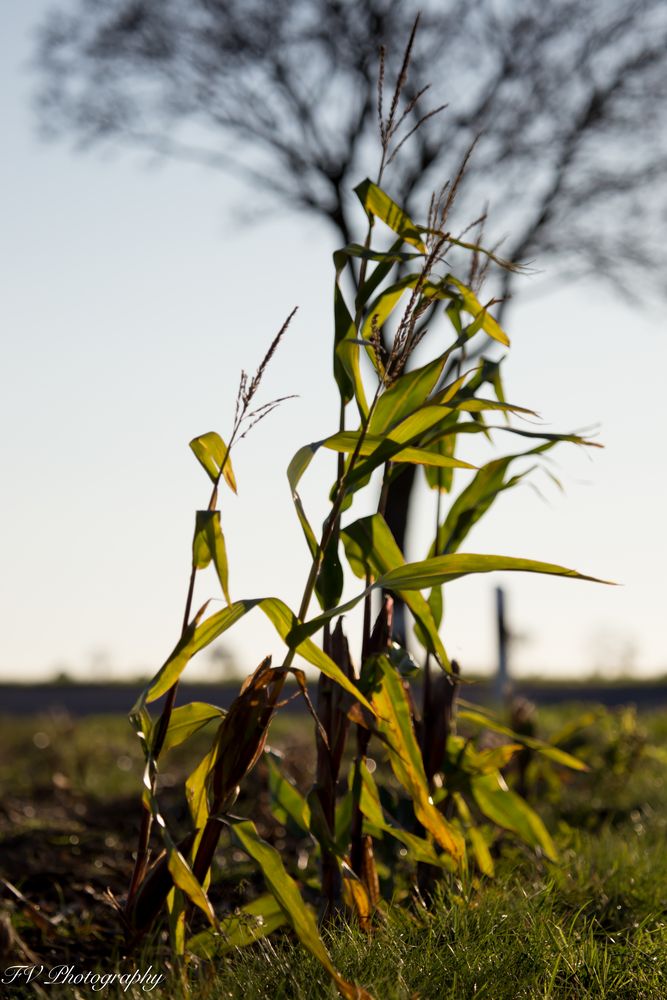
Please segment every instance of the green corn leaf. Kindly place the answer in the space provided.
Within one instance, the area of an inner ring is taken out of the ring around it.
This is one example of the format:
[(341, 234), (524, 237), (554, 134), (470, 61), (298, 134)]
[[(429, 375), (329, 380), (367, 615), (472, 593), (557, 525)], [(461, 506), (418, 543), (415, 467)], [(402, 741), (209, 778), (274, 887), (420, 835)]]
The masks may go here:
[(377, 581), (385, 588), (400, 591), (420, 590), (439, 585), (469, 574), (502, 571), (519, 571), (553, 575), (601, 583), (610, 582), (579, 573), (573, 570), (549, 563), (526, 559), (502, 556), (454, 553), (403, 565), (384, 573)]
[(394, 263), (405, 263), (411, 260), (418, 259), (423, 256), (421, 253), (413, 251), (400, 251), (400, 247), (404, 241), (402, 240), (396, 240), (388, 250), (374, 250), (357, 243), (352, 243), (348, 244), (339, 252), (344, 253), (350, 257), (381, 263), (390, 260)]
[(213, 720), (218, 720), (225, 715), (225, 711), (215, 706), (201, 702), (193, 702), (176, 708), (172, 712), (169, 725), (162, 748), (163, 752), (184, 742), (192, 735)]
[(188, 806), (195, 828), (201, 831), (209, 817), (207, 789), (207, 779), (217, 759), (218, 743), (216, 739), (211, 750), (205, 755), (194, 770), (188, 777), (185, 784), (185, 790)]
[(342, 855), (348, 850), (354, 801), (350, 790), (337, 801), (335, 815), (335, 841), (338, 855)]
[(292, 499), (312, 557), (318, 549), (318, 543), (313, 530), (306, 516), (297, 488), (300, 481), (316, 452), (321, 446), (323, 442), (316, 442), (304, 446), (297, 451), (288, 465), (287, 476), (292, 494)]
[(376, 662), (380, 679), (379, 686), (373, 691), (372, 701), (377, 714), (377, 727), (386, 739), (390, 764), (397, 779), (410, 795), (416, 817), (422, 825), (436, 840), (443, 850), (459, 862), (464, 858), (465, 850), (462, 836), (434, 805), (431, 798), (420, 752), (412, 722), (410, 705), (400, 677), (388, 659), (378, 655)]
[[(443, 493), (450, 493), (453, 483), (454, 467), (444, 468), (431, 465), (424, 465), (423, 469), (428, 486), (432, 489), (436, 489)], [(453, 459), (457, 441), (454, 432), (437, 439), (434, 443), (429, 445), (429, 450), (434, 450), (443, 456)], [(459, 418), (456, 413), (452, 419), (454, 423)]]
[[(367, 575), (376, 578), (376, 586), (386, 586), (382, 581), (393, 572), (399, 572), (405, 565), (403, 556), (393, 536), (382, 515), (377, 514), (357, 520), (343, 529), (341, 536), (348, 561), (353, 572), (364, 579)], [(427, 639), (429, 649), (436, 657), (446, 670), (450, 667), (449, 661), (427, 602), (422, 595), (410, 590), (403, 593), (399, 586), (391, 586), (387, 588), (399, 592), (412, 613), (421, 626)]]
[(428, 604), (432, 614), (435, 623), (437, 627), (441, 626), (444, 608), (442, 586), (437, 586), (432, 589), (428, 599)]
[(574, 770), (583, 771), (589, 770), (588, 766), (582, 761), (558, 747), (535, 738), (516, 733), (490, 716), (485, 714), (476, 707), (460, 707), (456, 717), (499, 733), (509, 738), (516, 743), (528, 747), (560, 765)]
[(182, 890), (189, 899), (200, 909), (204, 912), (212, 926), (217, 929), (217, 920), (212, 906), (204, 889), (195, 876), (190, 866), (171, 837), (165, 821), (160, 811), (157, 799), (152, 790), (150, 762), (147, 762), (144, 773), (143, 783), (142, 800), (144, 804), (150, 811), (156, 826), (160, 832), (167, 855), (168, 870), (173, 880), (175, 886)]
[(467, 380), (473, 373), (478, 371), (479, 366), (476, 368), (467, 370), (453, 381), (445, 386), (438, 395), (438, 401), (445, 404), (457, 399), (456, 398), (465, 385)]
[(217, 482), (220, 476), (220, 470), (222, 465), (222, 475), (235, 494), (237, 487), (228, 447), (220, 436), (215, 432), (208, 432), (190, 441), (190, 447), (213, 482)]
[[(365, 434), (358, 449), (358, 454), (363, 457), (372, 456), (377, 460), (364, 464), (365, 472), (377, 467), (387, 461), (400, 462), (447, 468), (460, 468), (473, 469), (477, 467), (466, 462), (449, 457), (436, 449), (432, 450), (424, 448), (406, 447), (399, 441), (394, 441), (391, 432), (385, 436)], [(361, 432), (357, 431), (348, 431), (335, 434), (321, 442), (322, 446), (339, 453), (351, 453), (356, 451)]]
[(261, 868), (267, 887), (276, 900), (282, 911), (303, 945), (321, 964), (334, 981), (342, 995), (350, 1000), (372, 1000), (367, 992), (344, 979), (335, 968), (327, 950), (319, 934), (315, 918), (304, 902), (296, 883), (287, 873), (278, 852), (259, 836), (255, 826), (250, 820), (233, 823), (231, 828), (233, 833), (243, 850), (253, 858)]
[(483, 774), (489, 773), (500, 770), (508, 765), (517, 752), (521, 751), (523, 748), (522, 744), (512, 743), (497, 747), (474, 751), (472, 759), (468, 759), (468, 766), (478, 773)]
[[(385, 818), (376, 784), (365, 763), (361, 762), (362, 783), (359, 804), (362, 813), (372, 826), (385, 833), (402, 843), (408, 850), (410, 856), (413, 861), (429, 864), (451, 870), (452, 866), (451, 856), (438, 854), (431, 842), (421, 837), (404, 830), (393, 822), (388, 822)], [(348, 784), (352, 788), (354, 764), (351, 769)]]
[(344, 571), (339, 558), (337, 545), (330, 542), (323, 555), (315, 589), (316, 595), (322, 609), (329, 610), (336, 606), (340, 600), (344, 584)]
[(578, 736), (581, 731), (594, 725), (600, 720), (601, 714), (604, 710), (599, 708), (596, 710), (588, 710), (582, 713), (574, 719), (567, 722), (559, 729), (551, 735), (550, 743), (555, 746), (568, 741), (574, 736)]
[(265, 894), (241, 908), (239, 912), (229, 917), (220, 920), (219, 931), (208, 929), (193, 936), (186, 942), (186, 951), (197, 957), (209, 960), (214, 960), (238, 948), (245, 947), (268, 935), (288, 922), (281, 907), (273, 895)]
[[(367, 766), (366, 761), (362, 759), (359, 763), (359, 772), (361, 776), (361, 784), (359, 800), (359, 805), (362, 813), (373, 825), (381, 829), (386, 825), (383, 811), (377, 786)], [(352, 763), (348, 776), (348, 787), (352, 790), (354, 785), (355, 771), (357, 765)]]
[(548, 442), (533, 449), (494, 460), (481, 467), (467, 487), (459, 495), (450, 508), (445, 519), (439, 528), (437, 537), (428, 555), (447, 554), (456, 551), (474, 525), (488, 510), (500, 494), (520, 482), (528, 472), (526, 472), (507, 481), (505, 475), (510, 465), (517, 459), (547, 451), (556, 443)]
[(198, 510), (196, 514), (196, 522), (193, 543), (193, 568), (200, 569), (206, 568), (212, 560), (224, 595), (228, 605), (231, 603), (228, 584), (228, 562), (225, 541), (221, 527), (219, 510)]
[(496, 825), (514, 832), (530, 846), (541, 849), (550, 860), (556, 861), (558, 857), (555, 846), (542, 820), (528, 804), (518, 795), (508, 789), (501, 775), (497, 773), (471, 777), (470, 785), (475, 802), (482, 813)]
[(443, 354), (433, 361), (417, 369), (405, 373), (380, 396), (371, 417), (368, 430), (372, 434), (383, 435), (404, 418), (425, 404), (429, 395), (436, 386), (444, 368), (447, 356)]
[(335, 329), (333, 363), (334, 375), (343, 404), (347, 404), (354, 396), (357, 388), (360, 396), (363, 391), (358, 359), (358, 345), (355, 352), (343, 353), (339, 349), (344, 342), (354, 342), (356, 338), (356, 328), (339, 285), (340, 276), (347, 262), (344, 256), (337, 252), (334, 256), (334, 261), (336, 268), (336, 280), (334, 288), (334, 319)]
[(365, 420), (369, 411), (360, 367), (358, 336), (356, 326), (347, 306), (340, 284), (340, 279), (348, 260), (344, 251), (337, 251), (333, 256), (336, 275), (334, 289), (334, 374), (342, 401), (344, 405), (354, 398), (357, 404), (361, 418)]
[[(363, 255), (364, 259), (377, 261), (372, 272), (358, 289), (355, 301), (355, 307), (357, 315), (361, 315), (364, 306), (377, 289), (387, 277), (396, 264), (405, 263), (422, 255), (415, 253), (404, 253), (398, 252), (403, 243), (400, 237), (386, 252), (370, 251)], [(350, 246), (345, 249), (351, 257)], [(362, 256), (362, 254), (355, 254), (355, 256)]]
[(140, 697), (132, 711), (134, 715), (142, 709), (145, 703), (154, 701), (169, 690), (177, 681), (190, 660), (196, 653), (207, 646), (253, 608), (259, 606), (272, 623), (281, 637), (295, 652), (332, 679), (370, 709), (370, 705), (358, 689), (331, 659), (309, 638), (303, 638), (298, 631), (300, 624), (295, 615), (284, 602), (276, 598), (260, 598), (237, 601), (201, 622), (196, 619), (187, 628), (170, 656)]
[(481, 873), (493, 878), (495, 871), (494, 863), (486, 840), (482, 832), (473, 825), (467, 831), (471, 843), (472, 851)]
[(254, 601), (238, 601), (210, 617), (200, 624), (196, 618), (186, 629), (173, 651), (142, 696), (140, 701), (152, 702), (168, 691), (178, 679), (192, 657), (216, 639), (242, 617), (258, 602)]
[[(469, 399), (463, 399), (456, 401), (456, 408), (461, 411), (475, 414), (483, 412), (496, 410), (501, 412), (534, 417), (540, 416), (536, 412), (528, 408), (498, 400), (495, 400), (479, 397)], [(436, 396), (433, 401), (439, 403), (440, 399)], [(451, 401), (453, 406), (455, 401)]]
[(406, 291), (414, 288), (420, 279), (420, 273), (413, 273), (407, 275), (385, 288), (373, 301), (368, 307), (365, 318), (361, 326), (360, 335), (363, 341), (371, 341), (374, 329), (380, 330), (395, 310)]
[(428, 431), (431, 431), (439, 425), (456, 410), (449, 406), (427, 404), (403, 419), (392, 428), (392, 440), (408, 444), (417, 443), (420, 437)]
[(421, 233), (404, 210), (399, 207), (389, 196), (370, 180), (366, 179), (353, 190), (357, 196), (366, 212), (371, 216), (377, 217), (383, 222), (406, 242), (417, 247), (422, 254), (426, 253), (427, 249), (421, 238)]
[[(300, 638), (304, 634), (300, 630), (301, 624), (285, 603), (276, 598), (267, 598), (258, 602), (262, 609), (274, 626), (281, 637), (289, 647), (351, 694), (372, 712), (372, 706), (356, 686), (326, 653), (322, 650), (309, 638)], [(336, 611), (321, 617), (330, 619)]]
[[(510, 743), (488, 749), (478, 750), (469, 741), (460, 736), (450, 734), (447, 741), (447, 758), (445, 770), (447, 774), (452, 775), (463, 772), (474, 775), (494, 772), (506, 766), (517, 752), (523, 749), (523, 744), (515, 743)], [(457, 710), (457, 719), (459, 714)]]
[[(580, 446), (602, 448), (603, 445), (577, 434), (554, 433), (524, 430), (508, 425), (484, 425), (473, 422), (468, 422), (449, 426), (445, 423), (441, 426), (436, 426), (434, 430), (434, 439), (446, 434), (484, 434), (489, 437), (489, 431), (500, 431), (535, 440), (559, 442), (570, 442)], [(432, 424), (437, 425), (437, 421), (433, 419)]]
[[(167, 846), (169, 862), (168, 866), (175, 883), (195, 905), (205, 913), (211, 923), (217, 927), (217, 920), (211, 904), (205, 891), (195, 876), (186, 860), (173, 843)], [(163, 839), (167, 835), (163, 829)]]
[(269, 790), (274, 803), (288, 815), (298, 827), (306, 833), (310, 833), (311, 821), (310, 808), (305, 798), (291, 782), (287, 780), (281, 772), (277, 764), (269, 754), (265, 754), (265, 760), (268, 768)]
[[(438, 454), (439, 450), (435, 444), (441, 436), (463, 432), (475, 424), (456, 424), (452, 418), (458, 411), (447, 406), (427, 404), (405, 418), (392, 428), (390, 433), (365, 461), (358, 462), (353, 471), (347, 476), (346, 483), (348, 489), (355, 489), (364, 484), (374, 469), (383, 462), (393, 460), (400, 450), (400, 446), (421, 445), (422, 439), (426, 449)], [(492, 401), (464, 400), (456, 404), (462, 412), (472, 412), (492, 408), (500, 408), (515, 412), (518, 408)]]
[(296, 645), (304, 639), (313, 635), (317, 632), (329, 621), (334, 617), (342, 616), (354, 608), (374, 589), (374, 585), (371, 585), (355, 596), (342, 604), (327, 610), (315, 618), (309, 620), (294, 627), (290, 635), (290, 642)]
[(503, 269), (516, 273), (522, 271), (522, 266), (511, 261), (500, 257), (493, 252), (479, 245), (466, 241), (460, 240), (450, 235), (448, 237), (448, 242), (454, 245), (475, 253), (484, 255)]
[[(316, 453), (325, 442), (321, 441), (311, 443), (299, 449), (292, 459), (286, 471), (294, 505), (312, 557), (316, 556), (320, 545), (308, 520), (297, 488), (302, 477)], [(324, 552), (316, 586), (316, 595), (321, 607), (325, 610), (337, 604), (341, 597), (344, 581), (342, 568), (338, 556), (337, 548), (331, 543)]]
[(461, 296), (464, 308), (485, 332), (493, 339), (508, 347), (509, 339), (498, 323), (478, 300), (473, 291), (452, 275), (448, 275), (446, 280), (456, 287)]
[(490, 877), (494, 876), (495, 867), (488, 846), (482, 832), (475, 827), (467, 804), (461, 792), (453, 791), (452, 797), (458, 813), (466, 828), (466, 832), (470, 840), (473, 853), (478, 866), (481, 872)]
[(489, 427), (489, 430), (502, 430), (519, 436), (546, 441), (561, 442), (571, 442), (582, 446), (602, 448), (602, 445), (575, 433), (569, 434), (538, 432), (533, 432), (516, 428), (501, 425), (496, 427), (494, 426)]

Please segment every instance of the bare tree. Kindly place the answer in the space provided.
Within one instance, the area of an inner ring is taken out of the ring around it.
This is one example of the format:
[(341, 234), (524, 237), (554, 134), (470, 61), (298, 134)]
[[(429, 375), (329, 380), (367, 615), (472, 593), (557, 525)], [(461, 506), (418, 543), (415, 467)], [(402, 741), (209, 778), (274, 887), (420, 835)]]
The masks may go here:
[[(536, 260), (550, 280), (595, 275), (638, 300), (665, 292), (667, 251), (667, 5), (663, 0), (554, 0), (547, 4), (527, 0), (423, 0), (422, 17), (404, 96), (416, 103), (405, 124), (410, 129), (429, 108), (447, 101), (448, 109), (424, 122), (402, 149), (384, 183), (422, 220), (429, 191), (454, 174), (475, 137), (480, 137), (458, 194), (457, 209), (461, 229), (479, 215), (482, 203), (490, 205), (484, 242), (489, 246), (511, 233), (502, 246), (503, 256), (517, 262)], [(39, 30), (37, 55), (41, 120), (52, 134), (73, 134), (83, 146), (119, 139), (161, 154), (195, 160), (241, 175), (285, 208), (297, 208), (326, 218), (345, 243), (356, 233), (358, 214), (348, 190), (366, 173), (372, 173), (377, 151), (377, 84), (379, 44), (387, 46), (387, 74), (395, 73), (418, 8), (408, 0), (72, 0), (49, 14)], [(403, 545), (412, 476), (394, 484), (386, 515), (399, 544)], [(516, 276), (510, 270), (496, 275), (500, 297), (507, 302)]]
[[(449, 102), (447, 111), (427, 122), (403, 148), (388, 183), (423, 210), (427, 192), (453, 174), (475, 135), (482, 135), (469, 165), (458, 205), (462, 224), (479, 214), (480, 203), (490, 203), (487, 242), (512, 233), (502, 252), (512, 260), (536, 259), (551, 276), (596, 274), (628, 292), (665, 291), (667, 184), (667, 6), (660, 0), (557, 0), (545, 5), (526, 0), (473, 0), (465, 4), (425, 0), (406, 92), (409, 99), (430, 83), (435, 103)], [(417, 9), (407, 0), (105, 0), (74, 0), (50, 13), (39, 29), (40, 119), (51, 133), (74, 134), (84, 146), (118, 138), (169, 156), (184, 157), (240, 174), (281, 202), (326, 217), (346, 242), (357, 229), (348, 190), (373, 163), (376, 149), (378, 46), (384, 43), (390, 60), (400, 58)], [(411, 114), (414, 122), (423, 112), (426, 95)], [(503, 292), (510, 293), (513, 275), (507, 271)]]

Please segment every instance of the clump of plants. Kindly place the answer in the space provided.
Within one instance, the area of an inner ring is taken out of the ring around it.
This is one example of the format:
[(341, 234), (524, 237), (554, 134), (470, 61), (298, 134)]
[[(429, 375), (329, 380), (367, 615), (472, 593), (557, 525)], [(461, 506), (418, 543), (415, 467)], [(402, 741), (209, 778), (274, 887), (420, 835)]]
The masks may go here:
[[(515, 472), (514, 464), (528, 457), (536, 463), (558, 443), (592, 444), (577, 434), (551, 434), (517, 421), (533, 412), (505, 400), (501, 361), (491, 359), (472, 344), (510, 343), (480, 292), (488, 269), (514, 267), (476, 240), (453, 235), (447, 224), (465, 168), (432, 199), (425, 222), (416, 222), (383, 190), (384, 175), (406, 137), (406, 107), (402, 102), (412, 38), (386, 113), (380, 73), (379, 108), (381, 161), (376, 181), (364, 180), (355, 191), (367, 223), (365, 240), (335, 252), (333, 374), (341, 403), (331, 435), (298, 448), (286, 474), (311, 561), (299, 607), (293, 610), (279, 596), (232, 599), (219, 500), (221, 488), (237, 489), (232, 460), (234, 446), (278, 401), (256, 404), (262, 375), (290, 320), (283, 326), (252, 380), (243, 373), (228, 442), (211, 430), (189, 443), (212, 486), (208, 506), (196, 514), (186, 608), (177, 644), (134, 707), (131, 717), (145, 752), (141, 828), (136, 864), (124, 911), (128, 942), (137, 943), (167, 913), (173, 952), (178, 956), (216, 957), (288, 925), (325, 968), (344, 997), (370, 996), (334, 968), (303, 886), (326, 922), (343, 906), (369, 933), (389, 903), (416, 894), (426, 899), (436, 879), (460, 893), (465, 876), (493, 876), (495, 843), (500, 829), (545, 859), (556, 859), (554, 843), (538, 814), (504, 782), (501, 769), (526, 747), (575, 769), (583, 766), (564, 750), (512, 732), (474, 706), (456, 706), (460, 675), (442, 640), (443, 587), (468, 574), (516, 570), (592, 580), (562, 566), (517, 557), (461, 552), (469, 531), (500, 495), (521, 482), (531, 469)], [(244, 680), (228, 712), (203, 703), (177, 705), (178, 680), (192, 658), (248, 614), (260, 612), (270, 620), (283, 647), (279, 655), (258, 651), (258, 668)], [(309, 795), (302, 794), (282, 771), (280, 759), (265, 747), (271, 721), (283, 702), (287, 680), (295, 681), (314, 719), (316, 778)], [(407, 562), (385, 518), (387, 501), (397, 477), (416, 464), (434, 493), (432, 543), (421, 560)], [(305, 871), (262, 838), (252, 817), (234, 812), (240, 785), (262, 757), (266, 761), (274, 812), (311, 841), (317, 865)], [(216, 725), (211, 745), (185, 783), (192, 830), (176, 842), (159, 808), (158, 777), (162, 756), (210, 723)], [(261, 869), (267, 892), (231, 913), (216, 913), (208, 894), (222, 834)], [(324, 524), (316, 530), (299, 495), (299, 485), (313, 460), (337, 455)], [(494, 440), (497, 434), (518, 436), (522, 447), (476, 468), (461, 455), (471, 434)], [(192, 607), (195, 574), (213, 564), (226, 606), (213, 613)], [(477, 729), (500, 728), (511, 742), (486, 749), (457, 733), (457, 719)], [(359, 648), (350, 648), (343, 617), (358, 606), (364, 611)], [(414, 622), (414, 644), (394, 631), (394, 614), (400, 601)], [(450, 341), (427, 333), (438, 312), (445, 312)], [(355, 511), (360, 496), (375, 496), (375, 513), (358, 517)], [(456, 469), (473, 472), (465, 488), (454, 491)], [(354, 598), (341, 602), (347, 577), (359, 580)], [(466, 267), (454, 274), (447, 259), (453, 253)], [(302, 666), (305, 660), (316, 678), (316, 693)], [(160, 700), (160, 714), (153, 718), (149, 707)], [(161, 851), (152, 858), (151, 843), (158, 840)]]

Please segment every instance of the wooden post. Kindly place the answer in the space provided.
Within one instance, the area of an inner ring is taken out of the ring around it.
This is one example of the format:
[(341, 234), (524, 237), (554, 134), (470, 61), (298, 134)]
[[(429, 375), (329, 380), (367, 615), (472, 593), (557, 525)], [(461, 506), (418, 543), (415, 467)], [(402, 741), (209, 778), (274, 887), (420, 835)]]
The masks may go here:
[(496, 677), (495, 693), (498, 703), (503, 702), (509, 696), (511, 684), (509, 675), (508, 656), (508, 651), (511, 633), (506, 624), (505, 592), (502, 587), (497, 587), (495, 592), (496, 598), (496, 612), (498, 647), (498, 665)]

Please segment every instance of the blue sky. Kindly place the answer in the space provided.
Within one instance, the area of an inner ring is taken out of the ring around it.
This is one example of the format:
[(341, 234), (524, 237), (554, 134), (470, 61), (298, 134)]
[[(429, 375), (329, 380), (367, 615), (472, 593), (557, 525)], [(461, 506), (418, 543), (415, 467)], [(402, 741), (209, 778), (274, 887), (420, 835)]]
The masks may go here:
[[(323, 437), (336, 427), (336, 397), (329, 380), (333, 238), (323, 225), (303, 216), (269, 214), (255, 219), (256, 195), (224, 175), (181, 164), (155, 165), (135, 153), (82, 153), (39, 141), (30, 105), (29, 31), (46, 3), (10, 3), (3, 9), (1, 107), (5, 150), (0, 169), (3, 196), (0, 253), (4, 287), (1, 304), (2, 509), (0, 544), (3, 625), (0, 649), (1, 679), (34, 680), (61, 668), (85, 678), (108, 666), (113, 676), (155, 671), (176, 641), (184, 601), (194, 510), (208, 501), (207, 481), (186, 446), (192, 436), (210, 430), (229, 433), (240, 368), (253, 369), (292, 306), (300, 310), (266, 378), (264, 397), (297, 394), (251, 434), (234, 455), (240, 496), (224, 496), (223, 521), (230, 556), (232, 597), (279, 596), (297, 606), (307, 567), (306, 552), (287, 488), (285, 466), (300, 444)], [(620, 588), (509, 574), (505, 579), (512, 624), (524, 637), (514, 652), (515, 671), (571, 675), (630, 664), (639, 675), (667, 671), (662, 571), (667, 555), (662, 516), (667, 491), (659, 424), (666, 356), (664, 312), (643, 313), (622, 303), (603, 286), (582, 285), (518, 303), (510, 315), (511, 354), (505, 372), (509, 400), (537, 409), (553, 430), (571, 430), (598, 424), (605, 450), (586, 453), (564, 447), (555, 457), (565, 494), (538, 478), (548, 503), (527, 488), (505, 496), (469, 537), (467, 550), (541, 558), (621, 582)], [(501, 578), (485, 576), (449, 586), (445, 643), (467, 669), (490, 669), (494, 659), (493, 588)], [(226, 638), (241, 670), (254, 666), (268, 651), (280, 655), (280, 645), (263, 619), (251, 617)], [(331, 459), (323, 459), (304, 482), (303, 497), (315, 523), (325, 513), (319, 495), (332, 474)], [(424, 555), (433, 497), (423, 496), (410, 541), (410, 555)], [(197, 593), (202, 600), (217, 590), (208, 576)], [(244, 218), (243, 203), (254, 209), (251, 223)], [(198, 670), (213, 669), (205, 657)]]

